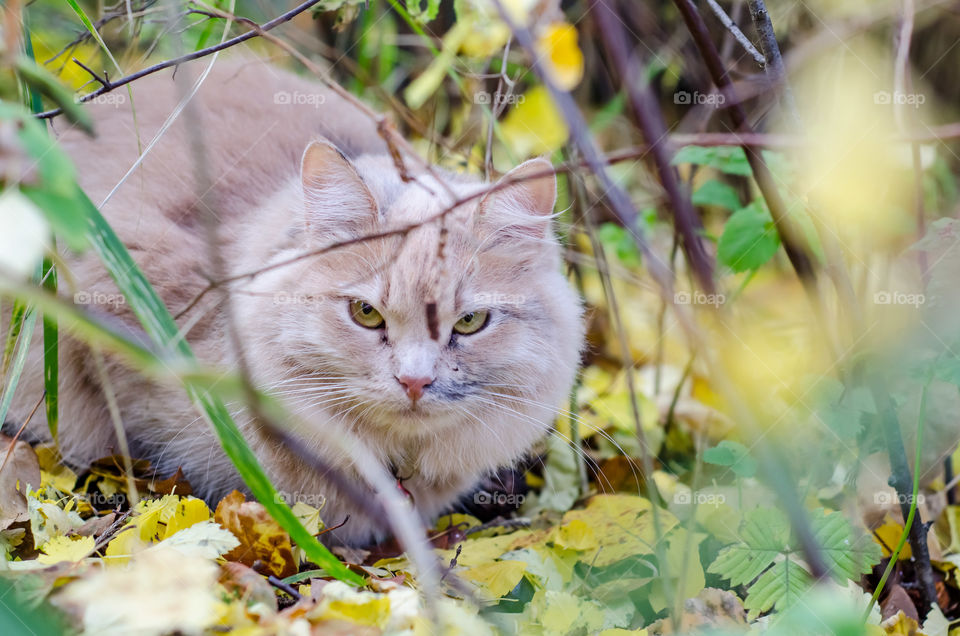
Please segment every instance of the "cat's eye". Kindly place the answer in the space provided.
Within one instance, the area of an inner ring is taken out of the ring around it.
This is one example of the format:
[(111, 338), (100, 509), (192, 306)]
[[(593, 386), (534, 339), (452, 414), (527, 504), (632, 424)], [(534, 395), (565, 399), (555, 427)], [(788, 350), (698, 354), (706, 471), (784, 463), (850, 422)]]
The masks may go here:
[(353, 319), (357, 324), (370, 329), (376, 329), (382, 327), (385, 322), (379, 311), (370, 304), (360, 300), (354, 300), (350, 302), (350, 312)]
[(455, 323), (453, 330), (457, 333), (463, 335), (468, 335), (473, 334), (481, 330), (487, 323), (489, 316), (489, 312), (482, 310), (465, 314)]

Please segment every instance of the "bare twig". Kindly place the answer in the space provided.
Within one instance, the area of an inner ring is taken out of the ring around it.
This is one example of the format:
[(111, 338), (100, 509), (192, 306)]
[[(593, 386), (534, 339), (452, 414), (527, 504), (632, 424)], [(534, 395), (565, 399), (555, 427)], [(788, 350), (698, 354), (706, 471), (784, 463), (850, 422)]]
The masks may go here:
[(667, 135), (667, 128), (657, 102), (648, 86), (639, 82), (641, 75), (635, 60), (630, 55), (620, 20), (605, 0), (594, 0), (592, 8), (601, 29), (605, 34), (604, 43), (615, 65), (642, 133), (649, 146), (651, 156), (673, 212), (675, 229), (682, 238), (682, 245), (690, 265), (701, 287), (709, 293), (713, 293), (714, 288), (712, 259), (707, 253), (701, 237), (703, 227), (691, 201), (689, 194), (681, 184), (676, 169), (671, 163), (671, 152), (666, 149), (663, 142)]
[(786, 74), (773, 26), (763, 0), (747, 0), (751, 16), (760, 39), (760, 45), (766, 64), (767, 72), (782, 91), (782, 98), (788, 114), (793, 118), (797, 118), (797, 111), (790, 86), (786, 80)]
[(714, 0), (707, 0), (708, 5), (724, 27), (729, 31), (734, 38), (753, 59), (756, 63), (762, 67), (766, 67), (766, 60), (763, 56), (718, 3)]
[[(761, 153), (754, 146), (743, 146), (756, 182), (768, 205), (775, 225), (791, 264), (811, 297), (816, 297), (816, 270), (802, 233), (790, 217), (785, 203), (776, 186), (774, 178)], [(732, 82), (706, 27), (692, 0), (674, 0), (695, 42), (715, 84), (730, 104), (728, 110), (737, 133), (752, 133), (744, 110), (731, 93)]]
[[(257, 25), (257, 29), (252, 30), (228, 40), (148, 67), (139, 71), (115, 80), (97, 79), (102, 83), (100, 88), (79, 98), (78, 102), (86, 102), (106, 93), (146, 76), (214, 53), (231, 47), (255, 37), (261, 36), (266, 32), (289, 21), (321, 1), (319, 0), (305, 0), (307, 1), (262, 25)], [(52, 118), (63, 113), (62, 109), (59, 108), (39, 113), (35, 116), (42, 119)], [(93, 72), (88, 70), (93, 76), (98, 77)]]

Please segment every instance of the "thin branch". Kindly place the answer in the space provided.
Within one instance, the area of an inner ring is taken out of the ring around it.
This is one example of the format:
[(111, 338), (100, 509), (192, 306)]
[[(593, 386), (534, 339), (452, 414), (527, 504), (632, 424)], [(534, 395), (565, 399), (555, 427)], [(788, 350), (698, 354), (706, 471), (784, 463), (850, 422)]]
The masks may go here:
[[(744, 146), (746, 156), (757, 184), (770, 210), (776, 228), (792, 266), (809, 294), (815, 297), (817, 273), (802, 232), (791, 219), (785, 203), (776, 186), (774, 178), (761, 153), (754, 146)], [(727, 109), (738, 133), (753, 133), (745, 112), (732, 93), (732, 82), (707, 29), (692, 0), (674, 0), (691, 34), (716, 86), (723, 94), (730, 105)]]
[(671, 164), (672, 152), (665, 148), (663, 141), (667, 135), (667, 128), (658, 104), (648, 85), (636, 81), (642, 76), (635, 59), (631, 57), (620, 20), (605, 0), (594, 0), (592, 7), (601, 31), (605, 33), (604, 44), (619, 73), (621, 85), (625, 88), (631, 106), (644, 138), (649, 145), (650, 153), (673, 212), (675, 229), (682, 238), (682, 245), (690, 265), (701, 287), (708, 293), (713, 293), (714, 289), (712, 258), (708, 255), (702, 240), (702, 223), (694, 208), (688, 192), (681, 184), (675, 167)]
[(764, 0), (747, 0), (751, 16), (760, 39), (760, 47), (766, 62), (765, 66), (768, 73), (781, 89), (783, 102), (790, 117), (797, 118), (797, 110), (791, 89), (786, 80), (786, 73), (774, 30)]
[[(102, 84), (100, 88), (79, 98), (79, 102), (83, 103), (146, 76), (214, 53), (231, 47), (243, 42), (262, 35), (275, 27), (285, 23), (317, 4), (321, 0), (306, 0), (304, 3), (250, 31), (225, 41), (148, 67), (114, 81), (108, 81), (104, 84), (98, 77)], [(36, 114), (39, 119), (49, 119), (61, 114), (63, 109), (58, 108)], [(97, 76), (87, 69), (92, 75)]]
[(729, 31), (734, 38), (753, 59), (762, 68), (766, 66), (766, 60), (763, 56), (718, 3), (714, 0), (707, 0), (708, 5), (724, 27)]

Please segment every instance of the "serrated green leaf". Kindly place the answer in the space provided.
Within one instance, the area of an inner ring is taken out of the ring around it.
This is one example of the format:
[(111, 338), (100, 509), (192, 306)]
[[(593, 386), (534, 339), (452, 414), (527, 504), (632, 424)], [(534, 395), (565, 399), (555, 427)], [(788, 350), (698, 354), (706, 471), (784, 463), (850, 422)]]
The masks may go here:
[(879, 562), (881, 557), (881, 548), (870, 535), (855, 533), (853, 527), (843, 514), (839, 512), (826, 513), (822, 508), (811, 515), (811, 525), (814, 536), (820, 546), (823, 559), (831, 574), (838, 582), (843, 583), (846, 579), (857, 580), (863, 574), (870, 572), (873, 566)]
[(749, 449), (735, 441), (723, 440), (715, 447), (706, 450), (703, 454), (703, 460), (708, 463), (728, 467), (738, 476), (746, 478), (751, 477), (756, 474), (757, 466), (757, 461), (749, 455)]
[(761, 202), (756, 201), (734, 213), (727, 222), (718, 243), (718, 260), (735, 272), (741, 272), (758, 268), (770, 260), (779, 248), (780, 240), (769, 212)]
[(737, 192), (732, 186), (714, 179), (710, 179), (702, 184), (692, 195), (692, 201), (695, 205), (702, 206), (709, 205), (723, 207), (732, 211), (736, 211), (743, 207)]
[(750, 176), (752, 172), (743, 149), (735, 146), (722, 146), (710, 147), (690, 145), (682, 147), (674, 156), (672, 163), (676, 165), (684, 163), (707, 166), (728, 174), (743, 176)]
[(744, 608), (749, 611), (748, 620), (754, 620), (759, 614), (774, 608), (780, 612), (789, 607), (799, 599), (812, 585), (812, 577), (801, 565), (788, 558), (779, 562), (769, 569), (752, 585), (748, 589), (747, 595), (744, 601)]
[(732, 585), (741, 585), (750, 583), (774, 562), (783, 553), (789, 549), (789, 525), (781, 513), (772, 509), (757, 508), (746, 513), (746, 519), (740, 531), (741, 542), (724, 548), (707, 571), (730, 579)]

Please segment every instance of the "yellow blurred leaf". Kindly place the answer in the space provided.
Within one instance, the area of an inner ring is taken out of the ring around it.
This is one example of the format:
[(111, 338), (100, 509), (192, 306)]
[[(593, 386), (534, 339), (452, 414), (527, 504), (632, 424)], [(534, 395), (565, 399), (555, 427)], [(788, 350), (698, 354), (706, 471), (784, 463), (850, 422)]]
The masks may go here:
[(59, 453), (53, 445), (37, 446), (35, 449), (41, 470), (41, 485), (45, 487), (50, 486), (62, 492), (70, 492), (76, 487), (77, 476), (71, 469), (60, 463)]
[(591, 526), (582, 519), (574, 519), (567, 523), (557, 527), (554, 542), (561, 547), (574, 550), (594, 550), (599, 544)]
[(91, 554), (95, 546), (95, 539), (91, 537), (73, 537), (59, 536), (48, 541), (41, 549), (42, 553), (37, 560), (41, 563), (50, 565), (62, 562), (78, 562)]
[(578, 34), (576, 29), (573, 25), (562, 22), (556, 22), (547, 26), (540, 35), (537, 42), (537, 51), (545, 67), (548, 74), (558, 87), (564, 90), (569, 90), (576, 86), (583, 77), (584, 67), (584, 60), (582, 52), (578, 45)]
[[(889, 557), (892, 551), (898, 544), (903, 531), (903, 525), (893, 521), (888, 517), (885, 523), (873, 531), (874, 534), (881, 546), (882, 552), (884, 557)], [(905, 542), (899, 555), (898, 561), (910, 560), (912, 557), (912, 551), (909, 542)]]
[(528, 157), (552, 152), (562, 146), (567, 140), (569, 133), (565, 120), (557, 109), (547, 89), (543, 86), (535, 86), (527, 91), (505, 117), (501, 125), (501, 133), (516, 155), (520, 157)]
[(189, 527), (200, 522), (209, 520), (211, 516), (210, 511), (206, 504), (203, 500), (192, 497), (181, 499), (167, 522), (163, 538), (169, 537), (181, 530)]
[(490, 593), (493, 598), (500, 598), (508, 593), (519, 583), (525, 572), (527, 565), (523, 561), (505, 560), (486, 563), (470, 568), (463, 573), (465, 577), (479, 584)]

